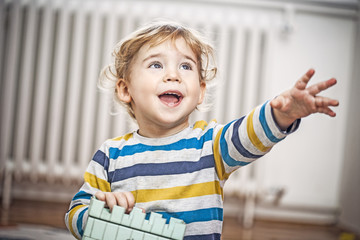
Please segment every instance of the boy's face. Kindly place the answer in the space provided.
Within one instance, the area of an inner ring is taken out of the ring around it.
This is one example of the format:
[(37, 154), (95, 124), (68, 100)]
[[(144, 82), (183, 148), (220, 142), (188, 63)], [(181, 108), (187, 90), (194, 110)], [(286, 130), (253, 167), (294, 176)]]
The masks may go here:
[(158, 137), (171, 135), (180, 131), (188, 126), (188, 117), (203, 100), (206, 85), (205, 82), (200, 82), (197, 58), (192, 50), (186, 43), (184, 39), (180, 38), (173, 42), (170, 40), (164, 42), (156, 46), (152, 47), (145, 45), (140, 49), (132, 63), (131, 69), (130, 80), (126, 82), (118, 82), (118, 89), (120, 101), (130, 102), (139, 126), (139, 133), (144, 136), (151, 137)]

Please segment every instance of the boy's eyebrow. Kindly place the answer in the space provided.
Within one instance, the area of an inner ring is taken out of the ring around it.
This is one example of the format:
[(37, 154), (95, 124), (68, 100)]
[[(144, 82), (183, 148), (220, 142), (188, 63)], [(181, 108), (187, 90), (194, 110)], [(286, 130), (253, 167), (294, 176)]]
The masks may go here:
[(147, 57), (143, 59), (143, 62), (145, 62), (150, 59), (153, 58), (161, 57), (163, 55), (160, 53), (156, 53), (158, 54), (152, 54)]
[[(154, 53), (156, 54), (152, 54), (143, 59), (143, 63), (144, 62), (152, 58), (155, 58), (163, 56), (163, 54), (159, 53)], [(184, 55), (185, 58), (191, 61), (196, 65), (197, 65), (197, 62), (191, 57), (187, 55)]]
[(190, 56), (184, 55), (186, 59), (187, 59), (191, 61), (196, 65), (197, 65), (197, 62), (192, 58)]

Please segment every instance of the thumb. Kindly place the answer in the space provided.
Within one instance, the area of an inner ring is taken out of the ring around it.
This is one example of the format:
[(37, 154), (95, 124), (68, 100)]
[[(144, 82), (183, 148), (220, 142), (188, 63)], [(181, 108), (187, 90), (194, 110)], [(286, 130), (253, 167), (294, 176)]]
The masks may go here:
[(270, 106), (275, 109), (281, 109), (281, 108), (283, 104), (281, 99), (282, 98), (278, 96), (276, 97), (272, 100), (270, 102)]

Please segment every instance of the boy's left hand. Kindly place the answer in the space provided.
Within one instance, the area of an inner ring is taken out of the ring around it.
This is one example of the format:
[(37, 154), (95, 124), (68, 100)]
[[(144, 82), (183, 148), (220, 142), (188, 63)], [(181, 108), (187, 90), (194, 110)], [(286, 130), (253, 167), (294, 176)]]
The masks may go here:
[(307, 87), (308, 83), (314, 74), (315, 72), (312, 68), (297, 81), (294, 87), (289, 90), (284, 92), (272, 100), (270, 104), (273, 109), (274, 116), (276, 121), (281, 129), (285, 130), (297, 119), (305, 117), (309, 115), (317, 112), (326, 114), (334, 118), (337, 115), (330, 108), (330, 107), (339, 105), (338, 100), (332, 99), (326, 97), (316, 96), (321, 92), (336, 84), (336, 79), (332, 78), (326, 81), (321, 82)]

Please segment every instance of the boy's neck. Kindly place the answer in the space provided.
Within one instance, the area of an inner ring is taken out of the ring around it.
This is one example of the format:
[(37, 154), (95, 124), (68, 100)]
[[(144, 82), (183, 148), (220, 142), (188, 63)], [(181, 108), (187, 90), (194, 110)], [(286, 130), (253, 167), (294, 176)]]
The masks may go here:
[(189, 123), (187, 122), (185, 122), (180, 125), (174, 126), (176, 127), (163, 128), (147, 126), (148, 127), (143, 127), (139, 125), (139, 127), (138, 134), (144, 137), (151, 138), (159, 138), (168, 137), (176, 134), (189, 127)]

